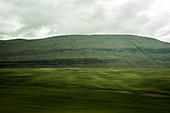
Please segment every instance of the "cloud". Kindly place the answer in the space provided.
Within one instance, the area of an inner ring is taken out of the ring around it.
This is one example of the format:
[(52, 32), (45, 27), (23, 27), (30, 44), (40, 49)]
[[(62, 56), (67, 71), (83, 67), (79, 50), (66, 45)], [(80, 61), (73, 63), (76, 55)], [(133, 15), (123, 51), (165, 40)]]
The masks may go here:
[(0, 0), (0, 39), (25, 38), (31, 39), (32, 38), (38, 38), (50, 36), (54, 35), (67, 34), (103, 34), (107, 33), (112, 34), (118, 33), (129, 34), (136, 34), (140, 35), (151, 36), (161, 40), (168, 41), (170, 42), (170, 23), (170, 9), (168, 5), (170, 2), (169, 0), (115, 0), (56, 0), (58, 1), (50, 0)]

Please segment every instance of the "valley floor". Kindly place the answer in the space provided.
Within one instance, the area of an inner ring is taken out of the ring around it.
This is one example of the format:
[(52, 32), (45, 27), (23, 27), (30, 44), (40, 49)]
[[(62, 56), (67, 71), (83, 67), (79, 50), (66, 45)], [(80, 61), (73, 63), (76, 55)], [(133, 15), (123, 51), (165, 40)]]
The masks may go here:
[(122, 69), (100, 68), (15, 68), (9, 69), (0, 69), (0, 113), (145, 113), (169, 113), (170, 109), (170, 68), (162, 68), (157, 69), (149, 68), (142, 68), (138, 69), (136, 68)]

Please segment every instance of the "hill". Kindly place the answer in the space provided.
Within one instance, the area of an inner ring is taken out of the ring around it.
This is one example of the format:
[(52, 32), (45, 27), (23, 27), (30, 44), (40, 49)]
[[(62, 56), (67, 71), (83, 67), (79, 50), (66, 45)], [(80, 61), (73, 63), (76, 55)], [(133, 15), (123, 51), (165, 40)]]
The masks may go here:
[(66, 36), (60, 36), (45, 38), (46, 39), (28, 40), (20, 39), (12, 40), (0, 41), (0, 68), (9, 67), (96, 67), (125, 68), (129, 67), (140, 68), (152, 67), (153, 68), (166, 67), (170, 67), (170, 44), (168, 43), (162, 42), (158, 40), (150, 38), (131, 35), (74, 35)]

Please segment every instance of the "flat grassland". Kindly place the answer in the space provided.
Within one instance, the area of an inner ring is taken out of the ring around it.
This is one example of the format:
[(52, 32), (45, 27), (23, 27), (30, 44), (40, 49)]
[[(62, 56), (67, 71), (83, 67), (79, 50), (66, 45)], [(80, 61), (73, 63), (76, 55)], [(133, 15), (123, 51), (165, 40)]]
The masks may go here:
[(122, 69), (100, 68), (14, 68), (10, 69), (0, 69), (0, 113), (170, 113), (170, 69), (150, 69), (146, 68), (140, 69)]

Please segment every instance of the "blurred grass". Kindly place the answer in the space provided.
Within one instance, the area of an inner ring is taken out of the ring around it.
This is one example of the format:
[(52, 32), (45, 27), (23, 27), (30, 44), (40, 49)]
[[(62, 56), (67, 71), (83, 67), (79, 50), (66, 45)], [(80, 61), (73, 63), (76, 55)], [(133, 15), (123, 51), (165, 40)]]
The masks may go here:
[[(126, 69), (92, 68), (28, 68), (15, 68), (11, 69), (0, 69), (0, 113), (144, 113), (169, 113), (170, 109), (170, 97), (166, 97), (170, 95), (170, 69), (150, 69), (146, 68), (142, 69)], [(146, 93), (165, 95), (165, 96), (157, 97), (142, 95)], [(125, 93), (119, 93), (115, 91), (125, 91)], [(125, 94), (129, 92), (133, 94)]]

